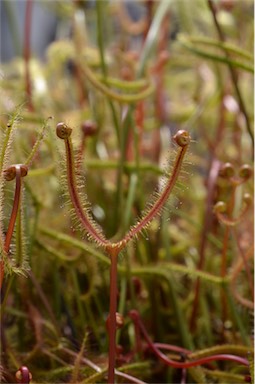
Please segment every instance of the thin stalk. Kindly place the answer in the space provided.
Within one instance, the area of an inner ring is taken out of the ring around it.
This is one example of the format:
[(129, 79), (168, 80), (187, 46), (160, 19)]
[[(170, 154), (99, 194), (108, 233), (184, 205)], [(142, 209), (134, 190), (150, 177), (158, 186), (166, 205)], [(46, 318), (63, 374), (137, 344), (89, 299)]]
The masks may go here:
[[(228, 51), (223, 47), (223, 51), (225, 52), (226, 57), (228, 60), (228, 65), (233, 85), (235, 89), (240, 109), (244, 117), (246, 124), (247, 131), (250, 137), (252, 144), (252, 152), (254, 155), (254, 139), (253, 132), (251, 127), (249, 118), (242, 95), (241, 94), (238, 83), (238, 77), (236, 72), (231, 62), (230, 63), (229, 55)], [(215, 6), (212, 1), (213, 0), (208, 0), (208, 5), (212, 14), (214, 23), (220, 40), (223, 44), (225, 41), (225, 37), (218, 20), (217, 16), (217, 12)]]
[(138, 179), (137, 175), (136, 173), (132, 173), (130, 179), (130, 183), (128, 193), (126, 206), (125, 207), (123, 223), (124, 230), (126, 233), (126, 231), (129, 226), (131, 217), (132, 209), (135, 198), (135, 193), (137, 185)]
[(10, 120), (8, 121), (6, 129), (4, 131), (4, 137), (1, 141), (0, 152), (0, 178), (2, 175), (2, 170), (7, 166), (7, 162), (9, 155), (9, 149), (11, 144), (14, 131), (15, 127), (15, 123), (19, 120), (22, 106), (20, 105), (15, 112)]
[[(99, 229), (95, 225), (92, 221), (88, 216), (88, 213), (84, 212), (77, 190), (77, 184), (75, 170), (75, 166), (72, 143), (70, 139), (71, 129), (66, 126), (62, 123), (59, 123), (57, 129), (57, 133), (60, 138), (64, 139), (66, 152), (66, 168), (68, 187), (69, 192), (71, 200), (75, 209), (76, 214), (80, 221), (86, 229), (92, 238), (100, 244), (104, 246), (108, 244), (108, 242), (104, 237)], [(67, 131), (69, 135), (65, 137), (61, 137), (61, 133), (64, 128), (65, 132), (65, 135)]]
[[(103, 6), (105, 5), (103, 1), (96, 1), (97, 21), (97, 39), (99, 50), (100, 55), (101, 67), (103, 75), (103, 80), (107, 82), (107, 67), (105, 62), (104, 49), (104, 43), (103, 24), (104, 26), (103, 19)], [(119, 143), (120, 142), (119, 123), (116, 111), (113, 103), (111, 99), (108, 99), (109, 104), (111, 111), (117, 138)]]
[(184, 362), (180, 362), (170, 359), (155, 346), (155, 343), (152, 342), (147, 332), (145, 327), (142, 322), (138, 313), (138, 312), (134, 310), (130, 312), (130, 316), (134, 322), (138, 325), (148, 345), (155, 355), (166, 364), (175, 368), (189, 368), (201, 365), (208, 363), (212, 361), (221, 360), (231, 361), (247, 366), (249, 365), (248, 360), (242, 357), (229, 354), (216, 354), (209, 356), (202, 357), (192, 361)]
[[(254, 69), (252, 65), (248, 63), (244, 63), (240, 61), (225, 57), (226, 56), (221, 56), (215, 53), (210, 53), (209, 51), (205, 51), (197, 48), (196, 47), (191, 41), (191, 43), (185, 38), (180, 37), (180, 40), (181, 44), (191, 52), (201, 57), (215, 61), (225, 64), (230, 65), (234, 68), (234, 67), (242, 69), (250, 73), (254, 73)], [(224, 47), (222, 44), (222, 48)]]
[(100, 82), (91, 69), (83, 62), (82, 63), (82, 71), (85, 78), (88, 79), (95, 88), (96, 89), (101, 92), (110, 99), (113, 100), (117, 101), (120, 103), (134, 103), (144, 99), (152, 95), (155, 89), (153, 84), (151, 81), (145, 89), (140, 91), (139, 93), (137, 92), (133, 94), (121, 94), (114, 91), (105, 85), (104, 83)]
[(107, 76), (107, 77), (101, 75), (97, 75), (98, 80), (100, 81), (104, 81), (107, 85), (112, 86), (119, 89), (119, 90), (126, 91), (130, 91), (137, 92), (144, 88), (145, 88), (149, 85), (149, 81), (148, 78), (143, 78), (135, 80), (124, 80), (117, 78)]
[(142, 53), (139, 60), (137, 72), (137, 78), (140, 78), (144, 73), (145, 67), (149, 57), (155, 45), (157, 39), (159, 35), (160, 30), (163, 20), (169, 9), (172, 4), (172, 0), (162, 0), (162, 1), (158, 3), (158, 6), (154, 17), (151, 24), (144, 44)]
[(117, 184), (116, 201), (116, 205), (117, 209), (115, 211), (115, 223), (119, 223), (122, 216), (122, 212), (124, 211), (123, 202), (123, 180), (122, 180), (124, 172), (124, 166), (126, 162), (126, 148), (127, 136), (129, 128), (131, 125), (131, 114), (127, 120), (126, 112), (126, 108), (124, 108), (122, 119), (122, 123), (125, 122), (125, 124), (120, 131), (120, 137), (119, 139), (120, 143), (119, 148), (120, 146), (120, 156), (117, 175)]
[(239, 330), (244, 343), (249, 346), (251, 345), (251, 340), (250, 340), (248, 335), (247, 334), (247, 330), (241, 319), (240, 314), (237, 310), (235, 303), (234, 303), (232, 295), (229, 289), (230, 288), (226, 286), (225, 288), (225, 292), (230, 310), (232, 314), (232, 316)]
[(109, 351), (108, 374), (108, 383), (113, 384), (115, 375), (114, 372), (115, 367), (116, 351), (116, 323), (117, 301), (117, 270), (118, 254), (118, 250), (112, 249), (110, 253), (111, 264), (110, 269), (110, 300), (109, 323)]
[(249, 52), (242, 49), (232, 44), (226, 43), (225, 41), (221, 41), (214, 39), (205, 37), (195, 36), (191, 36), (187, 39), (191, 42), (195, 44), (202, 44), (207, 46), (211, 46), (224, 49), (228, 51), (230, 53), (232, 53), (250, 61), (253, 62), (253, 55)]
[(15, 165), (16, 173), (16, 185), (15, 189), (14, 200), (11, 215), (7, 232), (5, 240), (5, 252), (8, 253), (9, 251), (11, 241), (17, 216), (19, 208), (21, 193), (21, 168), (18, 164), (16, 167)]
[[(220, 167), (220, 163), (217, 159), (213, 158), (211, 161), (211, 165), (207, 179), (208, 191), (206, 199), (206, 207), (204, 215), (203, 222), (200, 247), (199, 252), (200, 256), (197, 268), (200, 272), (203, 270), (205, 262), (205, 253), (207, 242), (207, 237), (211, 227), (211, 223), (212, 219), (211, 212), (212, 207), (211, 207), (215, 191), (216, 182), (218, 174)], [(196, 326), (197, 315), (199, 307), (200, 288), (201, 282), (199, 277), (195, 284), (195, 295), (192, 310), (190, 321), (190, 330), (193, 332)]]
[[(122, 276), (122, 278), (120, 284), (120, 295), (119, 300), (118, 311), (120, 314), (124, 314), (125, 307), (126, 303), (127, 285), (128, 280), (129, 280), (126, 276)], [(117, 331), (116, 340), (117, 345), (118, 344), (119, 336), (120, 338), (120, 333), (118, 332)], [(126, 260), (126, 257), (125, 258)]]
[(80, 299), (81, 294), (77, 276), (77, 272), (72, 268), (71, 269), (71, 277), (73, 282), (75, 297), (77, 305), (79, 316), (79, 317), (81, 320), (82, 324), (85, 324), (85, 315), (82, 303)]
[[(85, 356), (80, 356), (80, 362), (88, 366), (93, 369), (97, 372), (101, 372), (101, 368), (99, 367), (90, 360), (84, 357)], [(60, 344), (59, 349), (69, 355), (75, 358), (77, 358), (77, 356), (78, 354), (65, 347)], [(71, 367), (70, 367), (71, 369), (73, 368)]]
[(11, 275), (9, 279), (8, 280), (7, 284), (5, 288), (4, 297), (1, 297), (0, 315), (0, 318), (2, 322), (2, 318), (5, 311), (5, 309), (7, 302), (8, 295), (12, 285), (14, 279), (14, 275)]
[(126, 243), (130, 240), (149, 224), (152, 219), (156, 216), (156, 214), (160, 212), (162, 208), (169, 196), (176, 182), (179, 175), (184, 157), (188, 148), (189, 141), (190, 139), (188, 133), (185, 131), (179, 131), (181, 135), (186, 135), (187, 143), (179, 148), (179, 152), (175, 161), (173, 168), (173, 172), (163, 191), (160, 194), (158, 198), (155, 202), (151, 208), (143, 218), (135, 225), (134, 225), (123, 239), (121, 242)]
[(60, 336), (59, 324), (58, 323), (55, 316), (47, 299), (47, 298), (44, 293), (40, 284), (37, 280), (32, 271), (30, 270), (28, 273), (28, 275), (34, 286), (43, 304), (47, 311), (52, 322), (54, 326), (54, 330), (56, 331), (57, 336)]
[[(173, 306), (179, 329), (180, 336), (183, 344), (186, 348), (191, 349), (193, 348), (193, 342), (187, 326), (186, 320), (185, 316), (183, 316), (182, 310), (177, 296), (175, 286), (172, 275), (172, 271), (170, 269), (169, 274), (168, 281), (169, 289), (169, 293), (171, 297)], [(167, 233), (167, 226), (165, 221), (163, 225), (162, 231), (163, 241), (164, 246), (166, 250), (168, 261), (171, 257), (170, 250), (169, 237)]]
[[(229, 226), (226, 226), (224, 234), (223, 242), (223, 246), (221, 258), (221, 277), (223, 278), (226, 276), (227, 272), (227, 253), (229, 241), (231, 230)], [(225, 292), (223, 289), (221, 292), (222, 318), (222, 320), (224, 324), (227, 314), (227, 305)], [(231, 194), (230, 201), (228, 209), (228, 212), (229, 216), (232, 216), (233, 208), (234, 210), (235, 200), (235, 193), (236, 189), (234, 186)]]
[(241, 296), (237, 295), (236, 288), (236, 280), (239, 274), (243, 268), (244, 265), (245, 269), (246, 275), (247, 278), (251, 296), (252, 300), (250, 308), (253, 309), (254, 305), (254, 284), (251, 271), (249, 267), (248, 260), (248, 259), (252, 257), (254, 252), (253, 246), (252, 246), (244, 253), (243, 249), (242, 249), (237, 236), (237, 231), (235, 231), (235, 236), (237, 240), (238, 248), (241, 255), (236, 263), (232, 268), (231, 279), (231, 286), (233, 294), (236, 298)]
[[(15, 169), (15, 176), (16, 184), (14, 198), (12, 210), (8, 228), (7, 231), (5, 239), (4, 247), (4, 251), (6, 255), (8, 255), (10, 247), (12, 237), (18, 212), (20, 203), (21, 193), (22, 176), (21, 175), (21, 166), (16, 164)], [(4, 263), (3, 258), (0, 263), (0, 290), (2, 287), (4, 276)]]
[(41, 131), (40, 131), (35, 143), (31, 151), (24, 164), (28, 167), (30, 168), (31, 165), (34, 159), (38, 152), (39, 147), (45, 135), (45, 132), (48, 127), (48, 121), (53, 118), (52, 117), (48, 117), (43, 124)]

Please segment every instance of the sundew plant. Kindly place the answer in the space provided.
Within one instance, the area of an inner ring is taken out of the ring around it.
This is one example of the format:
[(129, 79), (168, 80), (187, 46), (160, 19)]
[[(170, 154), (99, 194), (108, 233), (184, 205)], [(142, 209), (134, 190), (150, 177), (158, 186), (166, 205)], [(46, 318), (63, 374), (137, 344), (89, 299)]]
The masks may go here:
[[(0, 375), (2, 383), (181, 383), (253, 383), (254, 253), (253, 162), (254, 158), (253, 107), (253, 1), (215, 0), (50, 1), (28, 0), (10, 1), (2, 0), (1, 5), (1, 32), (0, 103), (1, 109), (0, 158), (0, 231), (1, 355)], [(42, 39), (49, 36), (44, 50)]]

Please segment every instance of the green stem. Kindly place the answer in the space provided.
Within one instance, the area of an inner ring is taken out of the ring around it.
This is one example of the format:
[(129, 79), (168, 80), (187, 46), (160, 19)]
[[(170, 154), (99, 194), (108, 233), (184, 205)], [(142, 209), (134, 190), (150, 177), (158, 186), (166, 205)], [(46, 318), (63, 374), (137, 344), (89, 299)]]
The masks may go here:
[(223, 63), (223, 64), (227, 64), (228, 66), (232, 65), (231, 66), (242, 69), (251, 73), (254, 73), (254, 69), (253, 66), (248, 64), (249, 63), (244, 63), (230, 58), (222, 56), (202, 50), (197, 48), (185, 38), (181, 37), (179, 40), (182, 45), (193, 53), (204, 58)]
[(116, 100), (120, 103), (132, 103), (130, 104), (137, 102), (146, 98), (153, 94), (155, 88), (152, 82), (143, 90), (138, 93), (133, 94), (120, 94), (112, 90), (99, 81), (90, 68), (84, 62), (80, 65), (82, 65), (82, 70), (84, 75), (98, 91), (102, 92), (103, 94), (112, 100)]
[[(193, 343), (191, 336), (189, 332), (186, 320), (181, 308), (179, 304), (179, 301), (176, 293), (174, 281), (173, 277), (171, 272), (169, 271), (167, 275), (167, 280), (169, 287), (169, 292), (171, 296), (173, 306), (175, 314), (177, 319), (177, 323), (179, 326), (179, 330), (183, 345), (188, 349), (192, 350), (194, 346)], [(168, 238), (167, 231), (167, 226), (165, 221), (163, 224), (163, 240), (164, 248), (166, 249), (167, 257), (168, 261), (171, 258), (170, 251), (169, 236)]]
[(77, 277), (77, 273), (72, 267), (71, 269), (71, 275), (73, 283), (75, 295), (79, 316), (83, 325), (85, 326), (86, 322), (85, 321), (85, 314), (83, 308), (82, 303), (80, 299), (81, 294), (79, 285)]
[(110, 254), (111, 261), (110, 272), (110, 300), (109, 325), (109, 330), (108, 328), (109, 336), (109, 351), (108, 374), (108, 384), (112, 384), (116, 381), (114, 379), (115, 375), (114, 372), (115, 368), (116, 350), (116, 323), (117, 301), (117, 270), (118, 254), (118, 250), (113, 250)]
[(49, 117), (44, 123), (42, 128), (32, 149), (28, 157), (27, 158), (26, 162), (24, 164), (29, 167), (30, 167), (32, 162), (33, 162), (34, 158), (36, 155), (38, 151), (40, 145), (45, 135), (45, 132), (48, 127), (47, 122), (48, 124), (49, 119), (51, 119), (51, 117)]
[(243, 50), (232, 44), (210, 38), (197, 36), (189, 36), (188, 39), (191, 43), (196, 44), (200, 44), (208, 46), (211, 46), (223, 49), (236, 55), (238, 55), (252, 62), (253, 62), (253, 55), (247, 51)]
[(135, 77), (139, 78), (142, 77), (145, 71), (146, 64), (150, 55), (153, 50), (159, 35), (160, 27), (161, 29), (162, 22), (165, 16), (169, 10), (171, 5), (173, 4), (172, 0), (162, 0), (162, 1), (158, 3), (157, 9), (149, 30), (144, 44), (142, 53), (139, 60), (137, 72), (137, 76)]
[(131, 91), (136, 92), (141, 91), (142, 88), (146, 88), (149, 84), (149, 80), (145, 78), (138, 79), (133, 81), (127, 81), (107, 76), (107, 78), (106, 78), (99, 75), (97, 77), (99, 81), (103, 81), (108, 85), (112, 86), (119, 89), (123, 91)]
[(247, 331), (245, 326), (238, 312), (232, 296), (228, 286), (225, 287), (225, 292), (227, 299), (228, 304), (234, 320), (239, 330), (244, 343), (249, 346), (251, 345), (251, 341), (247, 334)]
[[(104, 57), (104, 46), (103, 25), (104, 25), (103, 18), (103, 13), (104, 15), (103, 9), (104, 5), (105, 5), (103, 1), (96, 1), (97, 21), (97, 39), (99, 50), (100, 55), (101, 67), (103, 75), (103, 78), (106, 83), (109, 84), (108, 81), (107, 68)], [(117, 138), (120, 142), (119, 123), (116, 111), (113, 103), (111, 99), (108, 100), (111, 111)]]

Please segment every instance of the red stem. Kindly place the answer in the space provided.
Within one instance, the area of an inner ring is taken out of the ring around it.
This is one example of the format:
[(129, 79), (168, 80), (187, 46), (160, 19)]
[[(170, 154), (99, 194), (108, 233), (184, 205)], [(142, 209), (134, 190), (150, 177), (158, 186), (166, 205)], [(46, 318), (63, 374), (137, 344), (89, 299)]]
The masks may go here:
[[(4, 249), (5, 253), (8, 254), (13, 233), (16, 220), (18, 212), (20, 202), (21, 190), (21, 169), (20, 165), (15, 165), (16, 171), (16, 186), (15, 190), (14, 199), (11, 215), (7, 232), (5, 240)], [(4, 276), (4, 265), (3, 260), (1, 260), (0, 271), (0, 290), (2, 287)]]
[(144, 217), (134, 226), (130, 230), (125, 236), (122, 241), (123, 244), (125, 244), (137, 235), (144, 228), (145, 228), (162, 208), (170, 194), (174, 186), (179, 175), (184, 157), (186, 152), (188, 148), (188, 145), (184, 145), (186, 146), (181, 147), (173, 167), (173, 172), (171, 177), (166, 185), (166, 186), (152, 207)]
[(143, 324), (137, 311), (134, 310), (130, 312), (130, 316), (133, 320), (139, 327), (142, 333), (150, 348), (158, 358), (164, 362), (168, 365), (175, 368), (179, 368), (183, 369), (205, 364), (212, 361), (219, 360), (226, 360), (236, 362), (244, 365), (249, 367), (249, 362), (244, 358), (230, 354), (218, 354), (210, 356), (203, 357), (199, 359), (187, 362), (178, 362), (173, 360), (169, 358), (163, 353), (159, 350), (151, 340)]
[(20, 165), (15, 165), (16, 171), (16, 185), (14, 199), (12, 211), (6, 236), (4, 249), (7, 254), (9, 251), (11, 240), (13, 233), (17, 215), (20, 201), (21, 191), (21, 170)]
[(76, 189), (76, 180), (75, 176), (74, 163), (72, 151), (72, 145), (69, 137), (65, 142), (67, 161), (67, 175), (68, 187), (70, 195), (71, 200), (75, 209), (77, 216), (84, 227), (92, 237), (96, 241), (103, 246), (108, 245), (108, 241), (104, 239), (103, 235), (99, 232), (88, 218), (84, 212), (78, 195)]
[(110, 302), (109, 325), (109, 330), (108, 328), (109, 336), (109, 352), (108, 373), (108, 384), (114, 384), (114, 373), (116, 354), (116, 323), (117, 301), (117, 272), (118, 250), (113, 248), (111, 251), (109, 250), (111, 260), (110, 273)]
[(32, 10), (33, 0), (27, 0), (26, 3), (25, 21), (24, 42), (24, 53), (25, 73), (25, 77), (26, 91), (28, 102), (28, 109), (33, 112), (34, 108), (32, 102), (32, 94), (31, 79), (29, 67), (30, 55), (30, 40), (31, 32)]

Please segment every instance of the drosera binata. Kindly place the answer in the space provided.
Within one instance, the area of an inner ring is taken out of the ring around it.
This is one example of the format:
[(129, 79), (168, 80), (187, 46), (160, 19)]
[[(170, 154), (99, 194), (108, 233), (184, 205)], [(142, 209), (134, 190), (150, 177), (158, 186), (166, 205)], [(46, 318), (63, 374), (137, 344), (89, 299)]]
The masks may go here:
[(191, 140), (189, 133), (184, 130), (179, 130), (173, 138), (175, 142), (179, 147), (172, 171), (164, 187), (154, 202), (136, 223), (128, 231), (123, 238), (116, 242), (112, 242), (106, 238), (101, 227), (93, 219), (89, 208), (90, 204), (87, 200), (86, 196), (81, 195), (79, 185), (80, 181), (71, 137), (72, 133), (72, 129), (63, 122), (57, 123), (56, 132), (57, 136), (65, 142), (65, 178), (66, 184), (75, 214), (79, 222), (81, 229), (85, 231), (89, 241), (94, 242), (98, 247), (103, 248), (110, 258), (110, 304), (109, 315), (107, 321), (107, 328), (109, 339), (108, 383), (114, 383), (116, 355), (116, 334), (119, 316), (117, 312), (117, 272), (118, 256), (131, 240), (135, 239), (150, 223), (154, 217), (160, 214), (174, 187), (181, 170), (183, 161)]

